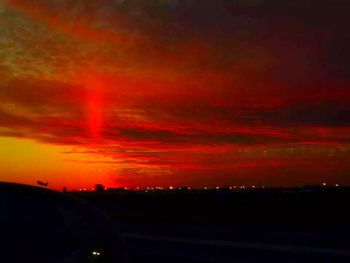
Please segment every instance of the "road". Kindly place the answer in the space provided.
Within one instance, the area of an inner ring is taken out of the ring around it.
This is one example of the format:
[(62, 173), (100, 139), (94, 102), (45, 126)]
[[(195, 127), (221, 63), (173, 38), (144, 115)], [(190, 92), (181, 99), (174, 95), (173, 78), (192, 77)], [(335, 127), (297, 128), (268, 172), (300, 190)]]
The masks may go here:
[(204, 262), (242, 262), (246, 263), (265, 262), (301, 263), (312, 262), (350, 262), (350, 214), (347, 208), (347, 202), (350, 198), (350, 189), (294, 190), (273, 189), (264, 191), (236, 192), (224, 191), (191, 191), (183, 193), (162, 192), (158, 193), (126, 192), (121, 194), (109, 193), (98, 195), (82, 195), (89, 201), (94, 204), (109, 216), (118, 226), (129, 252), (131, 263), (146, 262)]
[(307, 233), (288, 231), (276, 233), (276, 230), (269, 232), (263, 229), (250, 232), (244, 229), (234, 230), (227, 228), (220, 228), (212, 226), (203, 227), (189, 226), (152, 225), (147, 224), (139, 225), (125, 223), (119, 226), (122, 232), (122, 236), (129, 251), (131, 262), (169, 262), (243, 262), (247, 263), (264, 262), (333, 262), (350, 262), (350, 251), (347, 246), (347, 242), (341, 243), (341, 241), (347, 240), (346, 232), (338, 233)]

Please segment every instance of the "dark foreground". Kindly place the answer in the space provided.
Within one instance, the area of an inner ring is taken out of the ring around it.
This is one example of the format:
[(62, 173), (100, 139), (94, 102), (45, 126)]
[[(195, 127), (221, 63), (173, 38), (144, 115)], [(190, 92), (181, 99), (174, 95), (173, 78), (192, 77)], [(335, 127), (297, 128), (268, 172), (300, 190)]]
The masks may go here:
[(129, 253), (130, 262), (293, 262), (350, 262), (350, 215), (348, 205), (350, 198), (350, 192), (348, 188), (324, 188), (322, 189), (267, 189), (235, 191), (231, 190), (183, 191), (169, 191), (143, 192), (125, 191), (94, 193), (72, 193), (100, 208), (117, 223)]

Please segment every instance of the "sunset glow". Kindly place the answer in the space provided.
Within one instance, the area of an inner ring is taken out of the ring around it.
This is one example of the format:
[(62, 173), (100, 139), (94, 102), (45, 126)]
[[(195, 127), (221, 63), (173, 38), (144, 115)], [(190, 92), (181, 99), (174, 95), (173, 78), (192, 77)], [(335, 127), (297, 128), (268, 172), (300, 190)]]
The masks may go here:
[(86, 117), (88, 125), (89, 132), (92, 138), (93, 139), (98, 140), (100, 137), (101, 130), (103, 126), (103, 114), (104, 106), (102, 96), (102, 88), (103, 83), (101, 83), (97, 80), (89, 79), (86, 84)]
[(330, 1), (314, 1), (310, 4), (297, 0), (281, 6), (278, 1), (213, 1), (207, 0), (177, 1), (173, 0), (147, 1), (128, 0), (120, 1), (88, 1), (0, 0), (0, 180), (35, 184), (38, 179), (48, 181), (51, 188), (60, 189), (65, 186), (70, 189), (91, 188), (97, 182), (109, 187), (208, 187), (242, 185), (288, 186), (326, 183), (343, 185), (350, 184), (350, 69), (348, 61), (350, 53), (348, 24), (350, 4), (332, 5)]

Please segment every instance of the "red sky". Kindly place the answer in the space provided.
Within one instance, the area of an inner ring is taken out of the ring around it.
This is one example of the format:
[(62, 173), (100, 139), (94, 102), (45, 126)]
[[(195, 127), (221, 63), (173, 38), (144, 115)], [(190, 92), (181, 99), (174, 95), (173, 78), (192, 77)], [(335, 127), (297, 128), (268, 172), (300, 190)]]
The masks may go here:
[(109, 0), (95, 1), (89, 0), (37, 1), (7, 0), (0, 3), (0, 180), (35, 184), (37, 179), (49, 181), (51, 188), (61, 189), (64, 185), (70, 188), (90, 187), (97, 183), (113, 186), (139, 187), (188, 185), (193, 187), (241, 185), (290, 186), (326, 182), (330, 184), (350, 184), (350, 178), (350, 73), (350, 34), (348, 29), (350, 5), (348, 1), (254, 0), (211, 1), (207, 0)]

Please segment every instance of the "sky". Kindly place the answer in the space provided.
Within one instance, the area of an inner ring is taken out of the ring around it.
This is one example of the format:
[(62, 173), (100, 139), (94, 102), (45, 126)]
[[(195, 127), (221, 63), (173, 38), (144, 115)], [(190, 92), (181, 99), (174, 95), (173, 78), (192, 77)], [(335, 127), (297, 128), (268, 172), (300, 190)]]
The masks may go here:
[(272, 186), (299, 186), (309, 184), (350, 184), (350, 30), (350, 1), (326, 0), (152, 0), (0, 0), (0, 180), (30, 184), (35, 184), (37, 180), (47, 181), (52, 189), (75, 189), (93, 187), (97, 182), (109, 187), (159, 187), (175, 186), (206, 187), (241, 185)]

